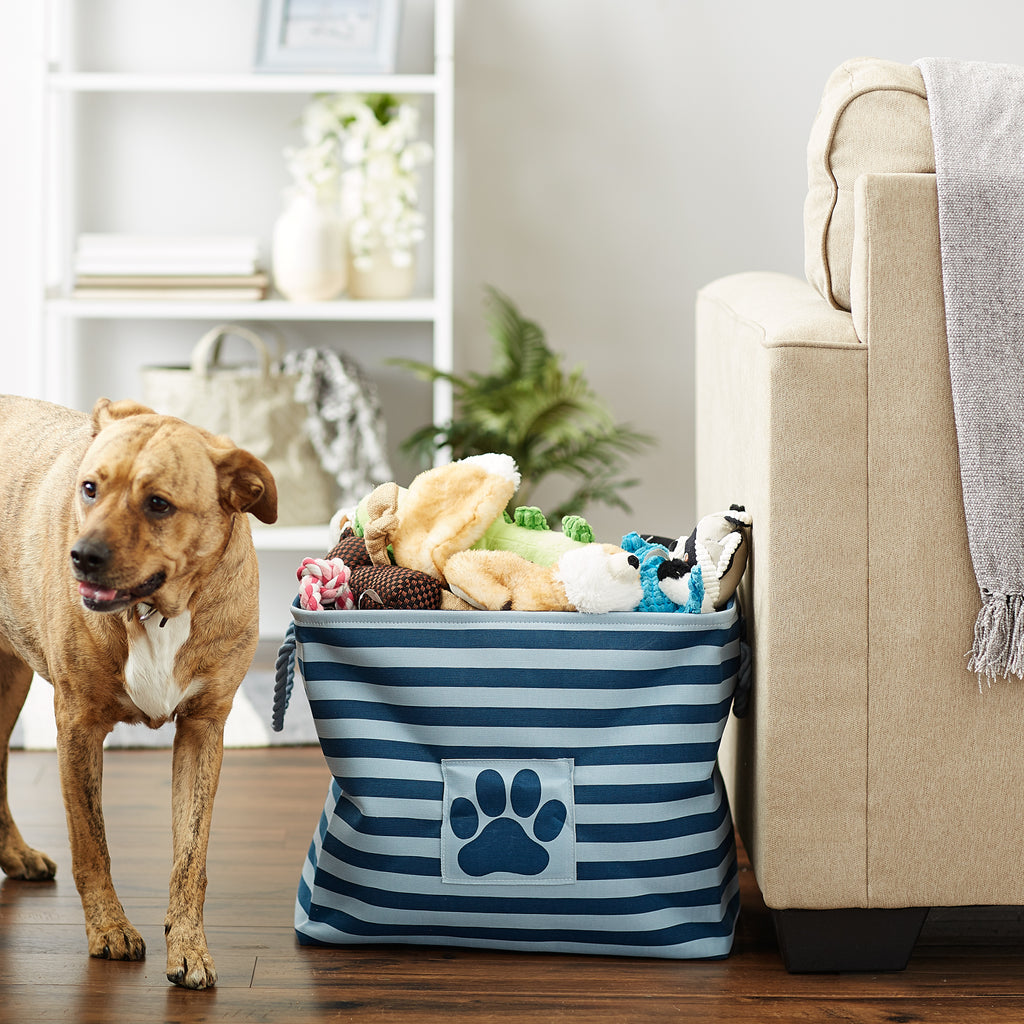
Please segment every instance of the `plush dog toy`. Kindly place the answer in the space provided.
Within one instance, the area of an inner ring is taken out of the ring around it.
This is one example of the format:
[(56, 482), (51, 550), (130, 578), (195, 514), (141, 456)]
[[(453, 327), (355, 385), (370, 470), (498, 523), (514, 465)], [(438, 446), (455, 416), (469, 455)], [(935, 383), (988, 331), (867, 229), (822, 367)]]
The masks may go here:
[(592, 613), (633, 610), (642, 598), (638, 559), (614, 545), (593, 543), (568, 550), (551, 566), (539, 565), (513, 552), (474, 550), (455, 553), (445, 565), (445, 574), (452, 591), (475, 607), (490, 610), (568, 611)]
[(353, 531), (362, 537), (373, 564), (381, 565), (391, 562), (443, 579), (443, 568), (450, 556), (475, 544), (502, 513), (518, 487), (520, 479), (514, 460), (504, 454), (473, 457), (428, 470), (418, 475), (406, 490), (395, 483), (382, 484), (361, 501), (353, 517)]
[(724, 607), (735, 592), (747, 564), (749, 545), (748, 535), (753, 519), (742, 506), (732, 505), (729, 510), (705, 516), (688, 537), (680, 537), (673, 546), (673, 557), (662, 562), (658, 569), (661, 591), (677, 603), (691, 592), (689, 576), (696, 567), (701, 567), (704, 594), (700, 610), (706, 612)]
[(636, 606), (636, 611), (651, 612), (675, 612), (700, 613), (705, 595), (700, 567), (681, 575), (681, 582), (676, 586), (675, 573), (665, 573), (674, 585), (670, 587), (672, 596), (667, 593), (663, 585), (663, 566), (674, 561), (668, 542), (661, 538), (643, 537), (635, 531), (622, 537), (622, 548), (638, 558), (643, 599)]

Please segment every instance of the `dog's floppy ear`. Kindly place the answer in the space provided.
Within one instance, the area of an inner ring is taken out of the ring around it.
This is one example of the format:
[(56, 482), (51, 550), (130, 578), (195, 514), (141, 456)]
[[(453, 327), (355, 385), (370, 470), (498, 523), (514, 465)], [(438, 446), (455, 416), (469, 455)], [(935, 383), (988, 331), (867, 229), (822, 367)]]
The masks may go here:
[(219, 478), (221, 502), (231, 512), (248, 512), (264, 523), (274, 523), (277, 518), (277, 487), (271, 472), (263, 462), (244, 449), (232, 448), (225, 452), (215, 452), (214, 459)]
[(98, 433), (112, 422), (132, 416), (144, 414), (154, 414), (152, 409), (133, 400), (124, 400), (113, 402), (107, 398), (101, 398), (96, 401), (92, 411), (92, 418), (94, 433)]

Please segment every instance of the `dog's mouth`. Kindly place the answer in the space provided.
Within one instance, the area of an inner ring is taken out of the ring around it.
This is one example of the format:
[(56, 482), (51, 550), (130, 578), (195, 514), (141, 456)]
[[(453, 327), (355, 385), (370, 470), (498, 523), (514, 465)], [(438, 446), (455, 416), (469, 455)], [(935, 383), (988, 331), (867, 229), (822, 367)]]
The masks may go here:
[(121, 590), (103, 587), (85, 580), (79, 580), (78, 589), (83, 605), (89, 610), (99, 612), (112, 612), (120, 610), (155, 593), (165, 582), (166, 574), (162, 571), (153, 575), (136, 587), (129, 590)]

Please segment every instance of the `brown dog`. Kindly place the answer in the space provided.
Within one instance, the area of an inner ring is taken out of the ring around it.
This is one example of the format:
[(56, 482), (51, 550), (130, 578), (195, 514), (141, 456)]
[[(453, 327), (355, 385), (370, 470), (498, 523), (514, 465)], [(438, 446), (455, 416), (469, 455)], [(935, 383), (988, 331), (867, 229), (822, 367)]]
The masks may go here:
[(35, 672), (54, 684), (59, 766), (69, 831), (74, 878), (83, 904), (90, 955), (135, 961), (146, 955), (143, 939), (127, 919), (113, 887), (101, 805), (103, 740), (118, 721), (154, 726), (175, 719), (172, 797), (173, 859), (166, 925), (168, 979), (187, 988), (206, 988), (217, 981), (202, 925), (208, 837), (223, 751), (223, 729), (237, 689), (253, 657), (258, 638), (258, 569), (246, 512), (267, 523), (276, 520), (277, 490), (267, 466), (229, 441), (131, 402), (98, 401), (91, 416), (30, 399), (0, 397), (0, 866), (9, 877), (44, 880), (54, 877), (55, 863), (25, 843), (11, 817), (7, 799), (7, 744)]

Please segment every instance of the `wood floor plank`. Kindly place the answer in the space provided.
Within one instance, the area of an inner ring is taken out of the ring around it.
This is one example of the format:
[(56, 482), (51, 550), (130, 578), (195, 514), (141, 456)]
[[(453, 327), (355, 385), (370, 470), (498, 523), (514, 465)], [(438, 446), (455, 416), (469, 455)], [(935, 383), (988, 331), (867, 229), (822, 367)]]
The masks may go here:
[(695, 992), (743, 997), (844, 998), (930, 998), (956, 996), (1024, 996), (1024, 974), (1020, 958), (992, 958), (999, 977), (978, 976), (975, 961), (924, 961), (899, 974), (791, 975), (781, 970), (775, 951), (736, 957), (724, 963), (615, 960), (607, 958), (567, 958), (511, 954), (505, 961), (462, 954), (441, 958), (422, 952), (404, 951), (380, 958), (348, 951), (305, 950), (303, 956), (292, 953), (259, 955), (253, 987), (301, 988), (343, 985), (377, 974), (391, 985), (430, 989), (440, 984), (466, 991), (486, 992), (496, 976), (505, 977), (504, 991), (515, 994), (588, 992), (614, 994), (624, 988), (631, 991), (659, 991), (682, 998)]
[(1017, 1024), (1024, 1016), (1024, 999), (943, 999), (924, 1002), (886, 999), (842, 1000), (735, 998), (694, 994), (683, 997), (668, 997), (657, 994), (622, 992), (613, 997), (580, 992), (561, 1000), (539, 995), (510, 998), (500, 991), (482, 996), (462, 993), (435, 998), (431, 993), (396, 991), (385, 988), (366, 993), (344, 989), (320, 989), (305, 993), (219, 988), (202, 992), (124, 987), (112, 992), (86, 988), (58, 993), (67, 1001), (58, 1006), (36, 987), (16, 984), (5, 990), (0, 1020), (20, 1024), (69, 1020), (82, 1024), (109, 1024), (113, 1021), (162, 1021), (168, 1024), (212, 1024), (225, 1021), (303, 1024), (373, 1020), (376, 1024), (456, 1024), (460, 1021), (499, 1021), (503, 1024), (545, 1024), (562, 1021), (577, 1024), (668, 1024), (729, 1021), (733, 1024), (820, 1024), (824, 1021), (842, 1021), (851, 1024)]

